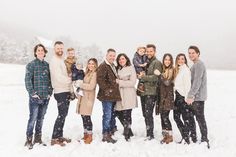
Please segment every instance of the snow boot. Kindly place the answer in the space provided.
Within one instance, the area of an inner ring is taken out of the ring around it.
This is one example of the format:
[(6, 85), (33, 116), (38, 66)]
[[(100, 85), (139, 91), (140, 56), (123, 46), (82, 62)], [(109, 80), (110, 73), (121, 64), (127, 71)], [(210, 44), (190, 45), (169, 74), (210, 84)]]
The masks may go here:
[(103, 142), (112, 143), (113, 144), (117, 142), (117, 140), (115, 140), (110, 136), (112, 135), (108, 133), (104, 133), (106, 134), (103, 134), (103, 139), (102, 140)]
[(85, 145), (86, 144), (90, 144), (91, 143), (93, 139), (92, 138), (92, 134), (87, 134), (86, 138), (84, 140)]
[(172, 142), (173, 142), (173, 136), (169, 134), (167, 134), (167, 137), (165, 141), (167, 145), (168, 144)]
[(62, 147), (66, 145), (65, 143), (58, 138), (54, 139), (52, 139), (51, 142), (52, 147), (53, 145), (57, 145), (62, 146)]
[(167, 137), (167, 131), (165, 130), (162, 131), (163, 139), (159, 142), (162, 144), (166, 143)]
[(43, 136), (40, 134), (35, 134), (34, 139), (34, 140), (33, 144), (37, 144), (37, 143), (44, 146), (48, 146), (44, 143), (43, 144), (41, 137)]
[(59, 137), (59, 140), (62, 142), (71, 143), (72, 140), (68, 138), (63, 137)]
[(84, 140), (88, 137), (88, 133), (84, 133), (84, 135), (82, 139), (83, 140)]
[(24, 146), (28, 147), (28, 149), (32, 149), (33, 148), (32, 137), (28, 137), (27, 136), (26, 141)]

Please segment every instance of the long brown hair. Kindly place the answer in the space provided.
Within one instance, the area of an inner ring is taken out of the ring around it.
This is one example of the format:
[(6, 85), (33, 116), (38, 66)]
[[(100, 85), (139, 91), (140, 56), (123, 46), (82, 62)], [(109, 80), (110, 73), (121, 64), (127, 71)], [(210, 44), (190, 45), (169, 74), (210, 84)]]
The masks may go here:
[(122, 67), (119, 63), (120, 56), (121, 58), (122, 56), (125, 57), (125, 58), (127, 61), (125, 66), (130, 66), (131, 64), (129, 57), (124, 53), (120, 53), (117, 57), (116, 61), (117, 63), (117, 69), (122, 69)]
[(97, 71), (98, 66), (98, 62), (96, 58), (91, 58), (87, 61), (87, 65), (85, 73), (86, 74), (90, 73), (90, 70), (88, 69), (88, 65), (90, 61), (93, 61), (95, 64), (95, 71)]
[(176, 56), (175, 63), (174, 75), (175, 79), (178, 73), (179, 73), (179, 69), (178, 60), (180, 57), (184, 57), (185, 61), (185, 63), (188, 67), (186, 55), (184, 53), (180, 53)]
[[(174, 77), (174, 73), (173, 62), (173, 58), (171, 54), (169, 53), (165, 53), (167, 54), (164, 54), (162, 62), (163, 66), (163, 74), (161, 74), (165, 77), (164, 78), (172, 80)], [(170, 61), (171, 61), (170, 65), (167, 67), (164, 63), (164, 61), (166, 57), (170, 57)]]

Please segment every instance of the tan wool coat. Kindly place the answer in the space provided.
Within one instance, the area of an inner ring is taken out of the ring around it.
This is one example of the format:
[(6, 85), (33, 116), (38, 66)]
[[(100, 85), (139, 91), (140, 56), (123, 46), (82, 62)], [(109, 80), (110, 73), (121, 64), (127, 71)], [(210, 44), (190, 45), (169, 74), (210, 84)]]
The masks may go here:
[(96, 72), (92, 72), (87, 74), (86, 74), (84, 78), (83, 82), (80, 87), (83, 91), (84, 96), (80, 96), (78, 97), (77, 110), (76, 112), (79, 114), (84, 115), (91, 115), (92, 113), (93, 108), (95, 99), (95, 92), (96, 88), (97, 80), (96, 81), (97, 74)]
[(119, 86), (119, 88), (121, 96), (121, 101), (117, 101), (115, 108), (115, 110), (119, 111), (124, 110), (132, 109), (136, 107), (137, 107), (138, 102), (137, 101), (136, 89), (135, 86), (137, 77), (136, 74), (135, 70), (133, 66), (126, 66), (128, 67), (123, 67), (123, 68), (118, 70)]

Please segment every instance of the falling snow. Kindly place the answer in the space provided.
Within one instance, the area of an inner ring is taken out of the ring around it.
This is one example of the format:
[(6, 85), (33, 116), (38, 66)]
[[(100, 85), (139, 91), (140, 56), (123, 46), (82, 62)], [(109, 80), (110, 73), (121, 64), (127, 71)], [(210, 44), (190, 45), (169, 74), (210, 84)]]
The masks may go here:
[[(27, 148), (23, 147), (25, 140), (25, 134), (27, 122), (29, 114), (28, 109), (28, 97), (24, 85), (25, 66), (15, 65), (0, 64), (0, 89), (0, 103), (0, 124), (1, 122), (0, 137), (1, 141), (0, 146), (0, 152), (1, 156), (22, 157), (34, 156), (35, 157), (45, 157), (54, 156), (59, 157), (84, 156), (88, 157), (96, 155), (97, 157), (102, 156), (111, 156), (115, 157), (126, 156), (143, 156), (147, 157), (151, 156), (174, 157), (178, 156), (185, 157), (192, 157), (199, 156), (203, 157), (212, 156), (216, 157), (221, 156), (232, 157), (236, 157), (236, 134), (234, 134), (236, 118), (235, 100), (236, 90), (232, 84), (236, 82), (236, 71), (208, 71), (208, 100), (205, 105), (205, 114), (208, 127), (211, 148), (209, 151), (204, 144), (189, 144), (191, 145), (177, 144), (176, 142), (182, 139), (174, 121), (172, 112), (169, 114), (173, 129), (174, 142), (168, 145), (159, 143), (162, 138), (160, 116), (154, 116), (154, 133), (155, 139), (150, 141), (144, 141), (146, 133), (145, 123), (142, 114), (140, 102), (139, 107), (133, 110), (132, 115), (132, 130), (135, 136), (131, 138), (130, 142), (126, 142), (122, 134), (124, 129), (117, 118), (118, 131), (116, 132), (114, 138), (119, 141), (115, 144), (101, 143), (102, 136), (101, 132), (102, 128), (102, 104), (96, 99), (92, 117), (93, 129), (93, 137), (94, 141), (90, 145), (86, 145), (82, 142), (77, 142), (83, 137), (83, 126), (81, 116), (76, 113), (76, 100), (71, 103), (68, 115), (65, 122), (64, 131), (65, 137), (71, 138), (72, 142), (65, 147), (54, 146), (50, 146), (50, 142), (54, 123), (58, 112), (55, 99), (52, 97), (49, 104), (47, 112), (45, 116), (43, 128), (43, 140), (48, 146), (46, 147), (35, 145), (33, 149), (29, 151)], [(200, 134), (197, 126), (198, 140), (200, 139)]]

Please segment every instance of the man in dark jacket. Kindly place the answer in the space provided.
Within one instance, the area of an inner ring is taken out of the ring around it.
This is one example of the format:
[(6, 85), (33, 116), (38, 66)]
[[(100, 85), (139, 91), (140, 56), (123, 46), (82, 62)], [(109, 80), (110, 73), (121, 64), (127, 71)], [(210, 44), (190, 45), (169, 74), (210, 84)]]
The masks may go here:
[[(29, 149), (33, 149), (33, 144), (37, 143), (45, 145), (42, 141), (41, 139), (42, 133), (42, 128), (44, 116), (46, 112), (49, 100), (52, 93), (52, 88), (50, 78), (49, 64), (45, 61), (44, 60), (47, 51), (43, 45), (39, 44), (35, 46), (34, 50), (34, 54), (36, 58), (36, 59), (27, 64), (26, 68), (25, 81), (25, 85), (29, 95), (29, 109), (30, 113), (28, 122), (27, 127), (26, 135), (27, 137), (25, 144)], [(32, 139), (34, 127), (35, 127), (35, 133), (34, 140), (32, 143)]]
[(117, 76), (116, 68), (114, 64), (115, 59), (116, 57), (116, 53), (114, 49), (108, 49), (107, 51), (106, 58), (104, 62), (100, 64), (97, 70), (97, 82), (99, 86), (99, 89), (97, 98), (102, 102), (103, 110), (103, 119), (102, 123), (103, 127), (102, 134), (103, 132), (103, 137), (102, 141), (105, 142), (111, 143), (115, 143), (116, 141), (111, 137), (114, 132), (117, 128), (116, 127), (115, 115), (114, 108), (116, 101), (120, 101), (121, 99), (120, 93), (119, 90), (119, 86), (116, 82)]
[(146, 46), (147, 56), (149, 61), (148, 63), (146, 72), (139, 75), (138, 76), (141, 81), (144, 82), (144, 88), (145, 86), (144, 92), (141, 93), (141, 102), (143, 115), (145, 119), (146, 128), (147, 134), (147, 139), (150, 140), (154, 138), (153, 129), (154, 129), (153, 116), (153, 109), (154, 109), (157, 96), (157, 89), (158, 79), (158, 75), (154, 74), (154, 71), (158, 71), (159, 75), (162, 71), (162, 63), (156, 59), (155, 54), (156, 56), (156, 49), (155, 45), (149, 44)]

